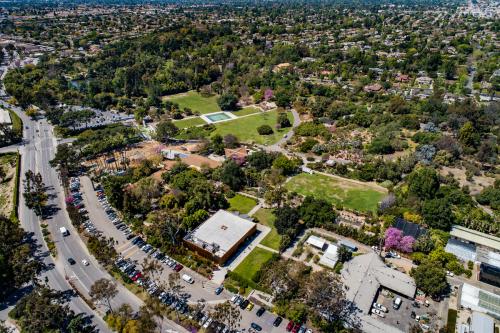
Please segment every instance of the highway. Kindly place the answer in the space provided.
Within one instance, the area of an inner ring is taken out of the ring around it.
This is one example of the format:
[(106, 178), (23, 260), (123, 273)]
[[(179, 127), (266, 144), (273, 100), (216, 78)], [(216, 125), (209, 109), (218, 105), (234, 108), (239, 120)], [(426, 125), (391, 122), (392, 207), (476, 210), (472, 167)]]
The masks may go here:
[[(91, 285), (100, 278), (112, 278), (89, 253), (85, 245), (79, 236), (77, 231), (70, 222), (65, 207), (63, 190), (56, 170), (49, 165), (49, 161), (54, 157), (57, 141), (53, 134), (53, 127), (44, 119), (35, 121), (26, 116), (21, 109), (1, 101), (0, 105), (12, 109), (22, 119), (24, 126), (23, 133), (24, 143), (19, 149), (21, 156), (21, 176), (20, 191), (22, 191), (25, 171), (30, 170), (41, 173), (44, 182), (48, 189), (49, 199), (48, 205), (57, 208), (50, 218), (42, 222), (47, 223), (57, 250), (57, 256), (55, 260), (48, 254), (48, 250), (44, 242), (40, 226), (41, 222), (32, 210), (27, 209), (22, 194), (19, 195), (19, 218), (22, 226), (27, 232), (31, 232), (41, 247), (41, 253), (44, 254), (43, 260), (47, 266), (53, 268), (48, 270), (42, 275), (42, 279), (47, 277), (51, 288), (61, 290), (72, 289), (66, 278), (70, 279), (83, 295), (88, 295)], [(93, 322), (101, 332), (110, 332), (102, 318), (95, 312), (79, 297), (73, 297), (69, 306), (77, 313), (83, 312), (93, 317)], [(112, 306), (116, 308), (122, 304), (127, 303), (137, 310), (143, 302), (124, 287), (118, 283), (119, 294), (112, 300)], [(164, 327), (171, 332), (186, 332), (183, 328), (172, 322), (165, 321)], [(69, 236), (63, 237), (59, 231), (59, 227), (65, 227), (71, 232)], [(69, 265), (67, 258), (72, 258), (76, 261), (76, 265)], [(80, 262), (84, 259), (88, 260), (91, 264), (85, 267)]]

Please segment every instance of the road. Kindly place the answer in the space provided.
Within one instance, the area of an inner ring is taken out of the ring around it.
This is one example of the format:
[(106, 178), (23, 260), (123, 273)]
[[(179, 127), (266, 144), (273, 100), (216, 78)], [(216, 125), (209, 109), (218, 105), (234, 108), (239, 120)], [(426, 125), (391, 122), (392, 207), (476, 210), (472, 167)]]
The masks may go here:
[[(63, 191), (56, 170), (49, 165), (49, 161), (54, 157), (57, 141), (53, 134), (53, 127), (43, 119), (36, 121), (32, 120), (24, 114), (21, 109), (0, 101), (0, 105), (12, 109), (23, 121), (24, 127), (23, 132), (25, 140), (24, 144), (19, 150), (21, 154), (21, 185), (24, 180), (24, 174), (28, 170), (41, 173), (44, 182), (48, 189), (49, 199), (48, 206), (58, 207), (54, 214), (46, 222), (57, 249), (57, 256), (55, 260), (48, 254), (48, 250), (43, 240), (39, 219), (32, 210), (26, 208), (23, 196), (20, 194), (19, 215), (22, 226), (27, 232), (31, 232), (41, 246), (41, 250), (45, 264), (53, 269), (47, 270), (41, 278), (47, 277), (51, 288), (61, 290), (67, 290), (71, 288), (66, 278), (70, 279), (82, 294), (87, 295), (92, 284), (100, 278), (113, 279), (89, 253), (85, 245), (79, 236), (77, 231), (71, 224), (65, 208)], [(110, 332), (102, 318), (95, 312), (79, 297), (73, 297), (69, 306), (77, 313), (85, 313), (93, 316), (93, 322), (101, 332)], [(140, 299), (124, 287), (118, 284), (118, 295), (112, 300), (112, 306), (117, 307), (124, 303), (130, 304), (133, 309), (138, 309), (142, 303)], [(165, 321), (165, 327), (175, 332), (186, 332), (181, 327), (170, 321)], [(71, 234), (64, 238), (59, 231), (59, 227), (66, 227)], [(72, 258), (78, 263), (75, 265), (68, 265), (67, 258)], [(91, 264), (86, 267), (81, 264), (82, 259), (88, 260)]]

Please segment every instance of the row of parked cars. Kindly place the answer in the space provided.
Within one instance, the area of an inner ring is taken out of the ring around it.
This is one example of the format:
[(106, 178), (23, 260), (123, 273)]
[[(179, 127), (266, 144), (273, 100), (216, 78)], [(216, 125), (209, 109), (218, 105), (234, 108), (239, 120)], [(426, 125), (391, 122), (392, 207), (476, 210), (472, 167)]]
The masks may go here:
[(70, 193), (66, 200), (68, 204), (69, 204), (76, 208), (80, 214), (83, 220), (82, 225), (85, 231), (90, 234), (97, 235), (101, 233), (94, 225), (89, 219), (87, 213), (88, 213), (84, 206), (82, 194), (80, 191), (80, 179), (77, 177), (71, 177), (69, 181), (69, 185)]
[(98, 200), (101, 204), (105, 212), (109, 219), (118, 230), (122, 231), (128, 240), (133, 238), (134, 236), (131, 229), (119, 218), (115, 210), (111, 206), (107, 200), (106, 195), (105, 197), (104, 191), (100, 183), (96, 188), (96, 193)]

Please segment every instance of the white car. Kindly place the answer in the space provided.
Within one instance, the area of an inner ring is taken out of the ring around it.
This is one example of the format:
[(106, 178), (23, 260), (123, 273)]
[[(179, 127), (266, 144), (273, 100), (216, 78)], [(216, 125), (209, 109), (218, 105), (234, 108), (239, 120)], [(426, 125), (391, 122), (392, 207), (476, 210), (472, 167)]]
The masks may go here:
[(380, 310), (384, 312), (388, 312), (388, 309), (384, 306), (378, 303), (373, 303), (373, 307), (376, 309)]
[(238, 297), (238, 295), (233, 295), (231, 299), (231, 302), (234, 303), (235, 303)]
[(377, 315), (382, 318), (386, 317), (385, 316), (385, 315), (382, 311), (375, 308), (372, 308), (372, 313)]
[(89, 264), (89, 263), (85, 258), (84, 260), (83, 258), (82, 263), (84, 266), (88, 266)]
[(212, 322), (213, 320), (212, 318), (208, 318), (208, 320), (204, 323), (203, 328), (208, 328)]

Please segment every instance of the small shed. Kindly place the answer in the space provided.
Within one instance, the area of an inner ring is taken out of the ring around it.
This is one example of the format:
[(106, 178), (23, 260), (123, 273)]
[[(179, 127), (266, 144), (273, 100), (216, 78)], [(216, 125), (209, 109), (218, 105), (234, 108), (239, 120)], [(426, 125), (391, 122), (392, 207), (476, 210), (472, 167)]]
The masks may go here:
[(327, 244), (325, 239), (312, 235), (307, 239), (306, 244), (310, 245), (319, 249), (322, 250), (326, 247)]

